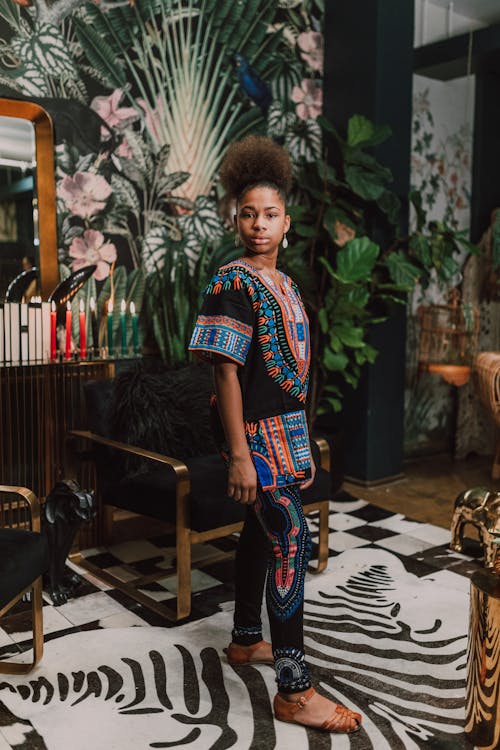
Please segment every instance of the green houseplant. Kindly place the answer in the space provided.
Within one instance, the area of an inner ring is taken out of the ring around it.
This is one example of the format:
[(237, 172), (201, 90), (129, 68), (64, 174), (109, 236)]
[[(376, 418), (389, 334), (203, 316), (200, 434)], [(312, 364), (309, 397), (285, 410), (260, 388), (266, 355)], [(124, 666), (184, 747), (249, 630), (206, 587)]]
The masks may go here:
[[(418, 281), (425, 287), (433, 275), (447, 283), (459, 269), (456, 254), (461, 247), (469, 252), (475, 250), (463, 234), (441, 224), (427, 222), (419, 194), (413, 193), (410, 197), (417, 214), (415, 232), (401, 236), (399, 229), (401, 206), (398, 197), (390, 188), (392, 173), (378, 161), (370, 151), (390, 136), (390, 128), (376, 126), (363, 116), (355, 115), (349, 121), (345, 139), (324, 117), (319, 120), (324, 132), (333, 142), (338, 156), (336, 169), (328, 164), (326, 157), (302, 167), (297, 181), (301, 188), (291, 209), (295, 237), (282, 259), (291, 274), (300, 280), (310, 317), (312, 346), (312, 360), (309, 411), (310, 421), (327, 410), (341, 410), (344, 384), (356, 387), (365, 364), (374, 362), (378, 352), (369, 344), (369, 327), (387, 318), (393, 304), (406, 304), (407, 297)], [(382, 248), (370, 238), (373, 225), (382, 225), (389, 242)]]

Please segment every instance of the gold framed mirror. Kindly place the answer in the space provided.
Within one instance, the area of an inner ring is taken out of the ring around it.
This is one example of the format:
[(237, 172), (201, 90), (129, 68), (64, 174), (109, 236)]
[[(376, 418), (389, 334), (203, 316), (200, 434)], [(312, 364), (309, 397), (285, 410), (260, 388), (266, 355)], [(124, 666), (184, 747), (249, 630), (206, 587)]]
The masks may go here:
[[(19, 125), (18, 132), (24, 134), (24, 147), (28, 158), (18, 159), (14, 153), (11, 161), (3, 149), (4, 163), (14, 165), (18, 160), (21, 164), (20, 182), (25, 181), (25, 189), (29, 191), (31, 184), (32, 192), (33, 241), (30, 248), (28, 241), (25, 247), (19, 246), (18, 272), (23, 271), (23, 258), (33, 256), (38, 272), (39, 293), (45, 301), (59, 282), (57, 250), (56, 187), (55, 183), (53, 127), (51, 117), (40, 105), (33, 102), (0, 98), (0, 141), (5, 149), (9, 143), (7, 136), (2, 138), (1, 126), (12, 131), (13, 126)], [(29, 154), (30, 128), (33, 130), (32, 147), (33, 154)], [(2, 246), (0, 242), (0, 265), (2, 262)], [(26, 125), (21, 126), (20, 120), (26, 121)]]

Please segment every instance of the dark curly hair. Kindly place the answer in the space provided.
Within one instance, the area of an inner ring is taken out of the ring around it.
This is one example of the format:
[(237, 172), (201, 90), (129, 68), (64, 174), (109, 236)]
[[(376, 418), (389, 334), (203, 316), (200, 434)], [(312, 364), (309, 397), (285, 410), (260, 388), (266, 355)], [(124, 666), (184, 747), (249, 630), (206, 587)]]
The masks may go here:
[(288, 152), (270, 138), (256, 135), (249, 135), (241, 140), (234, 143), (229, 147), (220, 169), (220, 179), (223, 186), (229, 195), (239, 201), (246, 191), (257, 186), (266, 186), (277, 190), (281, 198), (285, 202), (292, 183), (292, 165)]

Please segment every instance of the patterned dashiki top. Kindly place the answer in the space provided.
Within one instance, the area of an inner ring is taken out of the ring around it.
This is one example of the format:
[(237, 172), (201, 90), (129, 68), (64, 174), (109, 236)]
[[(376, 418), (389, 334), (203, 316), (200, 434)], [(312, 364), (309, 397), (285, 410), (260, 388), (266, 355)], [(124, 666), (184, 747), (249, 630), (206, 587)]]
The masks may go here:
[[(241, 259), (220, 267), (204, 291), (203, 305), (192, 336), (189, 349), (205, 360), (213, 361), (213, 354), (221, 355), (239, 364), (238, 373), (242, 394), (246, 436), (261, 486), (266, 490), (297, 483), (311, 476), (311, 455), (305, 411), (310, 357), (308, 320), (297, 287), (288, 276), (279, 272), (281, 281), (279, 285), (263, 272)], [(222, 443), (223, 430), (219, 420), (219, 435)]]

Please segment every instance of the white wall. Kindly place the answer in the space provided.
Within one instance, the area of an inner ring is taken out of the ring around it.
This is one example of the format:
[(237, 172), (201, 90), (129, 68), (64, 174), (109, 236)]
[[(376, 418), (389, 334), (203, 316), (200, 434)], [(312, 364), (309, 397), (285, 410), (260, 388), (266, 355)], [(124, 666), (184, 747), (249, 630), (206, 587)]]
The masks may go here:
[(414, 46), (417, 47), (426, 44), (471, 31), (485, 26), (486, 24), (469, 17), (461, 15), (453, 11), (450, 14), (448, 7), (444, 7), (432, 3), (432, 0), (415, 0), (415, 29)]

